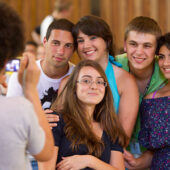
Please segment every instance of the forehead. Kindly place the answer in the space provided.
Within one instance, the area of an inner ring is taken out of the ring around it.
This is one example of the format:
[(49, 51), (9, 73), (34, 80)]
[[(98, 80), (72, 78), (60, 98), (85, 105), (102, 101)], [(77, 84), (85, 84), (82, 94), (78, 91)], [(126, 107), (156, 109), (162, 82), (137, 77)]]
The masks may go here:
[(156, 36), (150, 33), (145, 33), (134, 31), (130, 31), (127, 38), (127, 41), (134, 41), (144, 43), (156, 43)]
[(55, 30), (52, 30), (50, 35), (49, 40), (56, 40), (66, 43), (73, 43), (73, 37), (71, 32), (63, 30), (53, 29)]
[(164, 45), (160, 47), (159, 53), (168, 53), (169, 54), (170, 53), (170, 49), (168, 49), (166, 45)]
[(94, 68), (90, 66), (85, 66), (83, 67), (82, 67), (79, 73), (79, 76), (78, 77), (80, 78), (86, 75), (87, 75), (93, 78), (94, 76), (94, 78), (101, 77), (101, 74)]
[(86, 34), (79, 30), (78, 34), (78, 38), (81, 37), (86, 37), (90, 36)]

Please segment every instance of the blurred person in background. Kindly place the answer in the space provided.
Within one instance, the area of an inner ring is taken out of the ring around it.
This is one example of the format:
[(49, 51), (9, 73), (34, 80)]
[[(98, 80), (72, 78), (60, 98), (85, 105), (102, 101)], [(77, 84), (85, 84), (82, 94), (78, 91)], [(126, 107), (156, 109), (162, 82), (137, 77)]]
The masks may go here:
[(33, 41), (28, 41), (25, 43), (25, 47), (24, 52), (29, 52), (35, 55), (36, 55), (38, 45), (37, 47), (37, 44)]
[(45, 47), (41, 44), (42, 45), (38, 45), (37, 49), (36, 58), (37, 60), (42, 59), (46, 58), (45, 57)]
[(51, 24), (54, 19), (59, 19), (64, 18), (69, 19), (69, 18), (71, 15), (73, 8), (72, 4), (72, 0), (56, 0), (55, 2), (53, 11), (51, 15), (46, 16), (42, 22), (41, 22), (40, 26), (36, 27), (32, 32), (32, 37), (34, 41), (38, 44), (41, 44), (42, 43), (45, 36), (48, 28), (50, 24)]

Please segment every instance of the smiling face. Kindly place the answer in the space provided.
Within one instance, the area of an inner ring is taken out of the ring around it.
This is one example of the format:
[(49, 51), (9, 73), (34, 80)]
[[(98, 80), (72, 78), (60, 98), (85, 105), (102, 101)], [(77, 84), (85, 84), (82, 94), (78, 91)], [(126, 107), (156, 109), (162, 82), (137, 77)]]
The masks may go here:
[(80, 31), (77, 38), (77, 42), (78, 46), (77, 48), (78, 54), (79, 55), (81, 59), (87, 59), (92, 60), (97, 62), (101, 62), (104, 58), (107, 58), (108, 54), (108, 52), (106, 46), (106, 42), (100, 37), (93, 35), (89, 36)]
[(154, 60), (156, 47), (156, 38), (154, 35), (147, 33), (142, 33), (134, 31), (130, 31), (124, 45), (124, 49), (127, 53), (127, 56), (129, 61), (130, 67), (134, 68), (132, 69), (143, 70), (151, 66), (152, 66)]
[(160, 48), (159, 53), (159, 66), (161, 70), (165, 77), (166, 78), (170, 80), (170, 49), (169, 49), (164, 45)]
[[(76, 91), (78, 99), (84, 104), (86, 105), (90, 105), (94, 106), (101, 102), (104, 97), (105, 93), (105, 88), (104, 84), (101, 84), (105, 81), (104, 80), (101, 76), (98, 71), (93, 68), (89, 66), (86, 66), (82, 68), (81, 69), (78, 76), (77, 83), (77, 89)], [(87, 82), (91, 82), (92, 83), (87, 83)]]
[(46, 54), (45, 59), (46, 62), (48, 62), (48, 64), (52, 65), (55, 67), (62, 67), (69, 64), (68, 63), (68, 62), (70, 58), (73, 54), (74, 50), (73, 41), (73, 37), (71, 33), (67, 31), (54, 29), (55, 30), (52, 30), (49, 38), (47, 42), (47, 39), (45, 38), (44, 37), (45, 54)]

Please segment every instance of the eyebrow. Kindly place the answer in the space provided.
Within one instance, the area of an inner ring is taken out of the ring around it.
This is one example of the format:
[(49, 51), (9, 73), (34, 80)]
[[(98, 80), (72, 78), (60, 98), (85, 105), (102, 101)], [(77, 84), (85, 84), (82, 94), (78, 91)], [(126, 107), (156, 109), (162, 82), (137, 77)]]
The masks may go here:
[[(87, 78), (92, 78), (92, 76), (88, 75), (84, 75), (80, 78), (89, 77)], [(96, 78), (102, 78), (103, 80), (103, 77), (99, 76), (99, 77)]]
[(74, 44), (70, 42), (66, 42), (68, 43), (65, 43), (65, 45), (68, 44), (72, 45)]
[[(61, 43), (61, 41), (57, 40), (51, 40), (52, 42), (56, 42)], [(72, 44), (73, 45), (75, 43), (69, 42), (64, 43), (67, 44)]]
[(77, 39), (83, 39), (83, 37), (78, 36)]
[[(139, 44), (137, 41), (133, 40), (132, 40), (127, 41), (131, 43), (135, 43)], [(143, 42), (145, 43), (141, 43), (144, 44), (153, 45), (153, 43), (149, 42)]]

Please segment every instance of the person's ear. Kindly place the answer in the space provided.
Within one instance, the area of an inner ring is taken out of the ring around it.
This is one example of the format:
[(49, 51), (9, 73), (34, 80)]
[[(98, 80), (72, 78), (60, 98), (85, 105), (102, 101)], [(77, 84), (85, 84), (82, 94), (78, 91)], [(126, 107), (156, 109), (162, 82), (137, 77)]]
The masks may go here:
[(43, 45), (44, 47), (47, 42), (47, 38), (45, 37), (44, 37), (43, 41)]
[(127, 52), (127, 45), (125, 39), (124, 42), (124, 51)]

